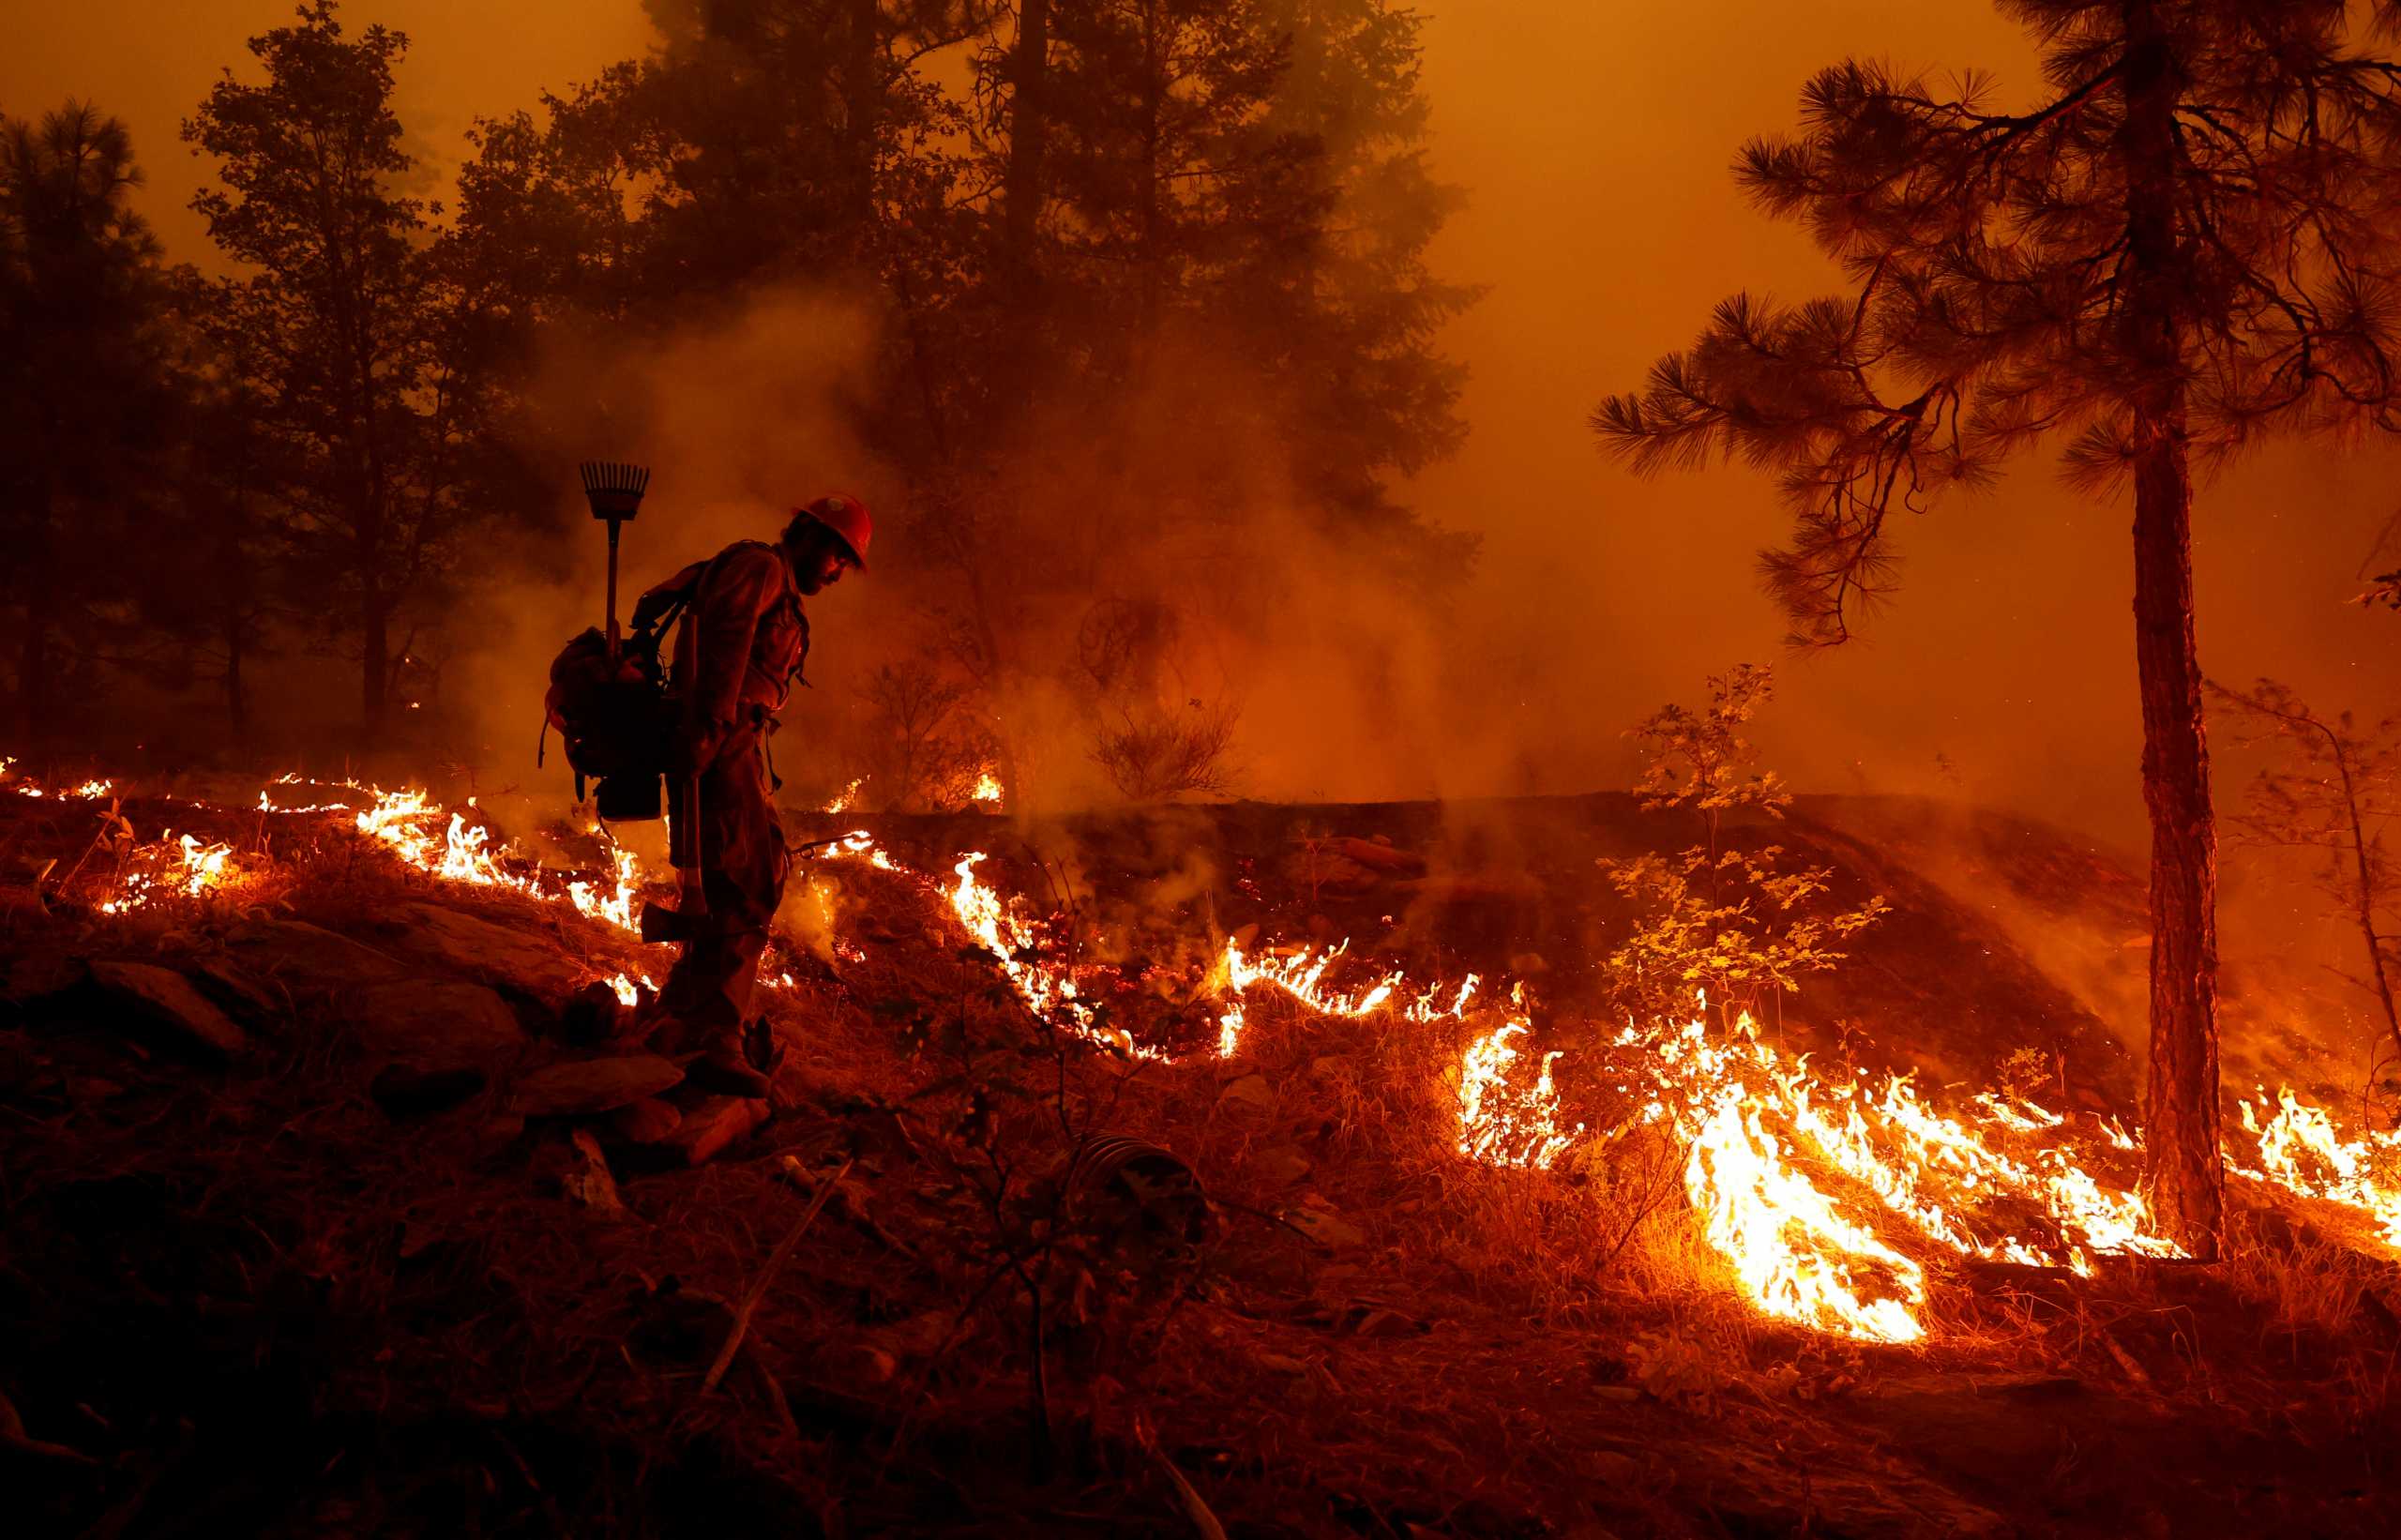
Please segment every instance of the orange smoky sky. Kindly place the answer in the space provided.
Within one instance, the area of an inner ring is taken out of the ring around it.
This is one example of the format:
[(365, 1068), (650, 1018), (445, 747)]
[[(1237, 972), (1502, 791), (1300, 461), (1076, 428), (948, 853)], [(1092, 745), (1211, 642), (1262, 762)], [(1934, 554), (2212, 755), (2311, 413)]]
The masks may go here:
[[(1784, 523), (1767, 479), (1739, 467), (1640, 481), (1602, 457), (1584, 419), (1601, 395), (1636, 386), (1655, 356), (1688, 341), (1713, 303), (1741, 288), (1797, 298), (1835, 282), (1803, 235), (1747, 208), (1726, 169), (1745, 137), (1789, 127), (1803, 80), (1849, 53), (1995, 74), (2005, 98), (2034, 89), (2031, 49), (1984, 0), (1688, 0), (1673, 7), (1595, 0), (1464, 0), (1423, 7), (1434, 165), (1469, 198), (1434, 251), (1444, 277), (1489, 286), (1482, 304), (1450, 326), (1445, 345), (1471, 368), (1468, 445), (1405, 491), (1433, 519), (1484, 536), (1483, 561), (1460, 578), (1430, 697), (1434, 740), (1351, 783), (1276, 787), (1276, 794), (1397, 795), (1623, 786), (1629, 768), (1621, 729), (1667, 699), (1696, 699), (1702, 675), (1741, 660), (1779, 660), (1783, 626), (1753, 581), (1752, 556)], [(1805, 789), (1955, 791), (2131, 838), (2140, 832), (2127, 508), (2072, 495), (2034, 459), (1982, 496), (1947, 501), (1906, 529), (1902, 593), (1863, 641), (1834, 654), (1783, 660), (1782, 696), (1759, 735)], [(2401, 707), (2401, 617), (2348, 605), (2362, 562), (2401, 497), (2393, 452), (2286, 446), (2258, 456), (2202, 491), (2196, 513), (2202, 662), (2216, 678), (2280, 677), (2318, 703), (2378, 717)], [(186, 204), (207, 172), (174, 134), (221, 68), (249, 67), (242, 41), (291, 15), (283, 0), (88, 0), (75, 7), (1, 0), (0, 111), (22, 116), (81, 95), (128, 120), (150, 182), (143, 204), (174, 258), (208, 262), (204, 234)], [(385, 22), (412, 37), (398, 102), (438, 196), (474, 115), (512, 111), (649, 46), (639, 0), (352, 1), (347, 23)], [(2220, 783), (2229, 793), (2251, 762), (2221, 745)]]

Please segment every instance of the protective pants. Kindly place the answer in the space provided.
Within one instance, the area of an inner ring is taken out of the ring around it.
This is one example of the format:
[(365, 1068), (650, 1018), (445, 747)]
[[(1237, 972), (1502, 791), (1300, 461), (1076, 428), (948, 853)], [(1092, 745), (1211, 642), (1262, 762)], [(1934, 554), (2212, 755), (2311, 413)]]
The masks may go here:
[(690, 811), (688, 780), (671, 777), (668, 787), (671, 859), (681, 869), (698, 866), (709, 912), (685, 942), (661, 990), (660, 1010), (678, 1024), (681, 1049), (700, 1049), (741, 1029), (750, 1019), (757, 968), (792, 861), (774, 805), (757, 728), (735, 732), (699, 776), (700, 813), (696, 828)]

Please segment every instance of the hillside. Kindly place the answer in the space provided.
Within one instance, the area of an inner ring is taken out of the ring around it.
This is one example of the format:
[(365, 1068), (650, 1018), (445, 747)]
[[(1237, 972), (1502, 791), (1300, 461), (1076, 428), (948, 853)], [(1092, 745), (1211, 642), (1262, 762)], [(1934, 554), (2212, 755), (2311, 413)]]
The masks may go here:
[[(890, 821), (801, 868), (764, 1002), (785, 1056), (771, 1105), (697, 1096), (632, 1037), (617, 999), (666, 960), (624, 931), (596, 853), (581, 899), (516, 849), (574, 859), (581, 835), (295, 785), (260, 812), (236, 794), (0, 796), (0, 1179), (1, 1388), (22, 1425), (0, 1456), (43, 1532), (692, 1532), (1341, 1535), (2390, 1533), (2400, 1276), (2367, 1202), (2304, 1201), (2292, 1185), (2240, 1178), (2236, 1256), (2208, 1270), (2103, 1240), (2135, 1161), (2101, 1133), (2138, 1111), (2139, 1067), (2117, 1005), (2141, 970), (2139, 884), (2105, 853), (2023, 821), (1862, 799), (1805, 800), (1770, 837), (1833, 867), (1836, 897), (1883, 892), (1895, 910), (1744, 1043), (1627, 1034), (1601, 1015), (1607, 959), (1628, 918), (1593, 862), (1684, 840), (1625, 797), (1303, 808), (1236, 805), (1022, 826), (991, 817)], [(1798, 1263), (1907, 1341), (1765, 1313), (1722, 1239), (1726, 1108), (1777, 1129), (1794, 1178), (1870, 1231), (1874, 1247)], [(1878, 1183), (1973, 1170), (2043, 1174), (1961, 1206), (1950, 1241)], [(1863, 1108), (1880, 1164), (1846, 1168), (1789, 1119)], [(1894, 1070), (1960, 1149), (1939, 1158), (1889, 1143)], [(88, 850), (105, 816), (129, 821), (134, 838)], [(2049, 1079), (1976, 1104), (2032, 1063)], [(795, 815), (795, 839), (851, 828)]]

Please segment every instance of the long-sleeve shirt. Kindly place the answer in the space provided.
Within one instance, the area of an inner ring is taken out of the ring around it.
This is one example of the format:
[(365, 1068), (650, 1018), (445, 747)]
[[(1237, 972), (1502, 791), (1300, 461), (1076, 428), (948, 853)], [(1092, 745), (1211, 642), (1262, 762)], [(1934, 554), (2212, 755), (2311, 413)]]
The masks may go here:
[(780, 711), (805, 661), (808, 644), (808, 629), (799, 589), (780, 547), (744, 540), (729, 547), (702, 568), (691, 604), (680, 626), (674, 657), (675, 677), (684, 699), (685, 730), (699, 743), (715, 743), (736, 728), (749, 726)]

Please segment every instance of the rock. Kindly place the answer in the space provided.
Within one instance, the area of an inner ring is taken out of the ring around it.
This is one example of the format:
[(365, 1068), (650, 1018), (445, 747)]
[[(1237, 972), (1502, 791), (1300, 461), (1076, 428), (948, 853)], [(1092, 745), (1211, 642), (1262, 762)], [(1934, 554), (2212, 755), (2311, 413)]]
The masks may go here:
[(733, 1142), (747, 1137), (767, 1119), (769, 1109), (766, 1100), (711, 1095), (683, 1109), (678, 1127), (660, 1143), (680, 1151), (687, 1166), (702, 1165)]
[(543, 1066), (521, 1078), (513, 1088), (512, 1106), (524, 1116), (579, 1115), (611, 1111), (642, 1100), (683, 1080), (683, 1071), (672, 1062), (656, 1055), (641, 1053), (608, 1058), (565, 1062)]
[(489, 1119), (479, 1125), (476, 1134), (476, 1151), (480, 1158), (493, 1158), (505, 1154), (513, 1147), (525, 1132), (526, 1121), (522, 1115), (515, 1112), (503, 1112)]
[(227, 937), (224, 949), (232, 960), (254, 976), (275, 980), (295, 993), (321, 993), (368, 983), (409, 978), (411, 971), (395, 958), (319, 927), (294, 920), (271, 920), (244, 925)]
[(100, 960), (91, 965), (92, 983), (110, 1000), (146, 1025), (160, 1030), (181, 1045), (218, 1058), (235, 1058), (247, 1054), (252, 1045), (240, 1027), (204, 996), (180, 974), (149, 964)]
[(398, 1238), (397, 1258), (403, 1264), (435, 1260), (446, 1252), (455, 1251), (457, 1245), (456, 1237), (436, 1225), (423, 1219), (403, 1217)]
[(898, 1366), (893, 1355), (882, 1349), (864, 1343), (853, 1342), (838, 1345), (831, 1350), (831, 1358), (838, 1366), (842, 1381), (862, 1384), (881, 1384), (892, 1380)]
[(222, 959), (212, 958), (194, 960), (189, 967), (195, 984), (228, 1011), (254, 1022), (272, 1020), (284, 1013), (284, 1004), (243, 969)]
[(1358, 1305), (1347, 1308), (1335, 1325), (1340, 1334), (1367, 1338), (1404, 1337), (1425, 1335), (1432, 1330), (1430, 1323), (1386, 1307)]
[(53, 917), (37, 884), (29, 882), (0, 882), (0, 920), (5, 920), (12, 929), (48, 924)]
[(542, 931), (505, 925), (442, 905), (420, 902), (395, 906), (378, 935), (383, 944), (399, 956), (443, 972), (528, 995), (556, 1009), (577, 993), (584, 979), (584, 966)]
[(1363, 1230), (1325, 1207), (1306, 1204), (1283, 1215), (1285, 1219), (1311, 1240), (1334, 1249), (1352, 1249), (1366, 1246), (1368, 1237)]
[(1223, 1089), (1222, 1097), (1228, 1103), (1265, 1110), (1272, 1109), (1276, 1099), (1274, 1091), (1263, 1074), (1253, 1073), (1233, 1080)]
[(1253, 1167), (1262, 1180), (1274, 1185), (1288, 1185), (1307, 1176), (1313, 1169), (1313, 1163), (1298, 1145), (1285, 1144), (1262, 1151), (1254, 1158)]
[(1390, 843), (1342, 837), (1327, 842), (1327, 848), (1346, 858), (1376, 871), (1413, 876), (1423, 875), (1427, 868), (1425, 859), (1415, 853), (1396, 849)]
[(579, 1126), (572, 1135), (572, 1144), (580, 1160), (562, 1177), (562, 1189), (570, 1200), (604, 1215), (621, 1215), (625, 1211), (602, 1150), (592, 1132)]
[(479, 985), (454, 980), (428, 982), (386, 982), (370, 986), (354, 995), (349, 1015), (353, 1034), (370, 1059), (428, 1074), (468, 1069), (497, 1071), (513, 1062), (528, 1042), (515, 1013), (497, 993)]
[(490, 1080), (481, 1068), (467, 1066), (422, 1070), (393, 1063), (377, 1073), (370, 1085), (370, 1095), (389, 1116), (404, 1118), (427, 1115), (453, 1108), (485, 1090)]
[(1935, 1374), (1887, 1381), (1850, 1402), (1850, 1415), (1883, 1432), (1893, 1442), (1940, 1471), (2001, 1484), (2017, 1478), (2028, 1470), (2046, 1470), (2077, 1454), (2143, 1446), (2157, 1434), (2151, 1418), (2135, 1404), (2096, 1400), (2080, 1381), (2063, 1376), (2037, 1372), (2012, 1374)]
[(683, 1113), (670, 1103), (656, 1097), (645, 1097), (616, 1110), (612, 1115), (612, 1126), (619, 1136), (634, 1143), (656, 1143), (673, 1134), (683, 1121)]
[(559, 1034), (566, 1043), (587, 1047), (608, 1042), (619, 1035), (626, 1008), (607, 981), (596, 980), (583, 985), (567, 1002), (560, 1019)]
[(0, 1004), (23, 1009), (59, 996), (87, 981), (89, 967), (85, 959), (49, 953), (31, 953), (11, 959), (0, 973)]

